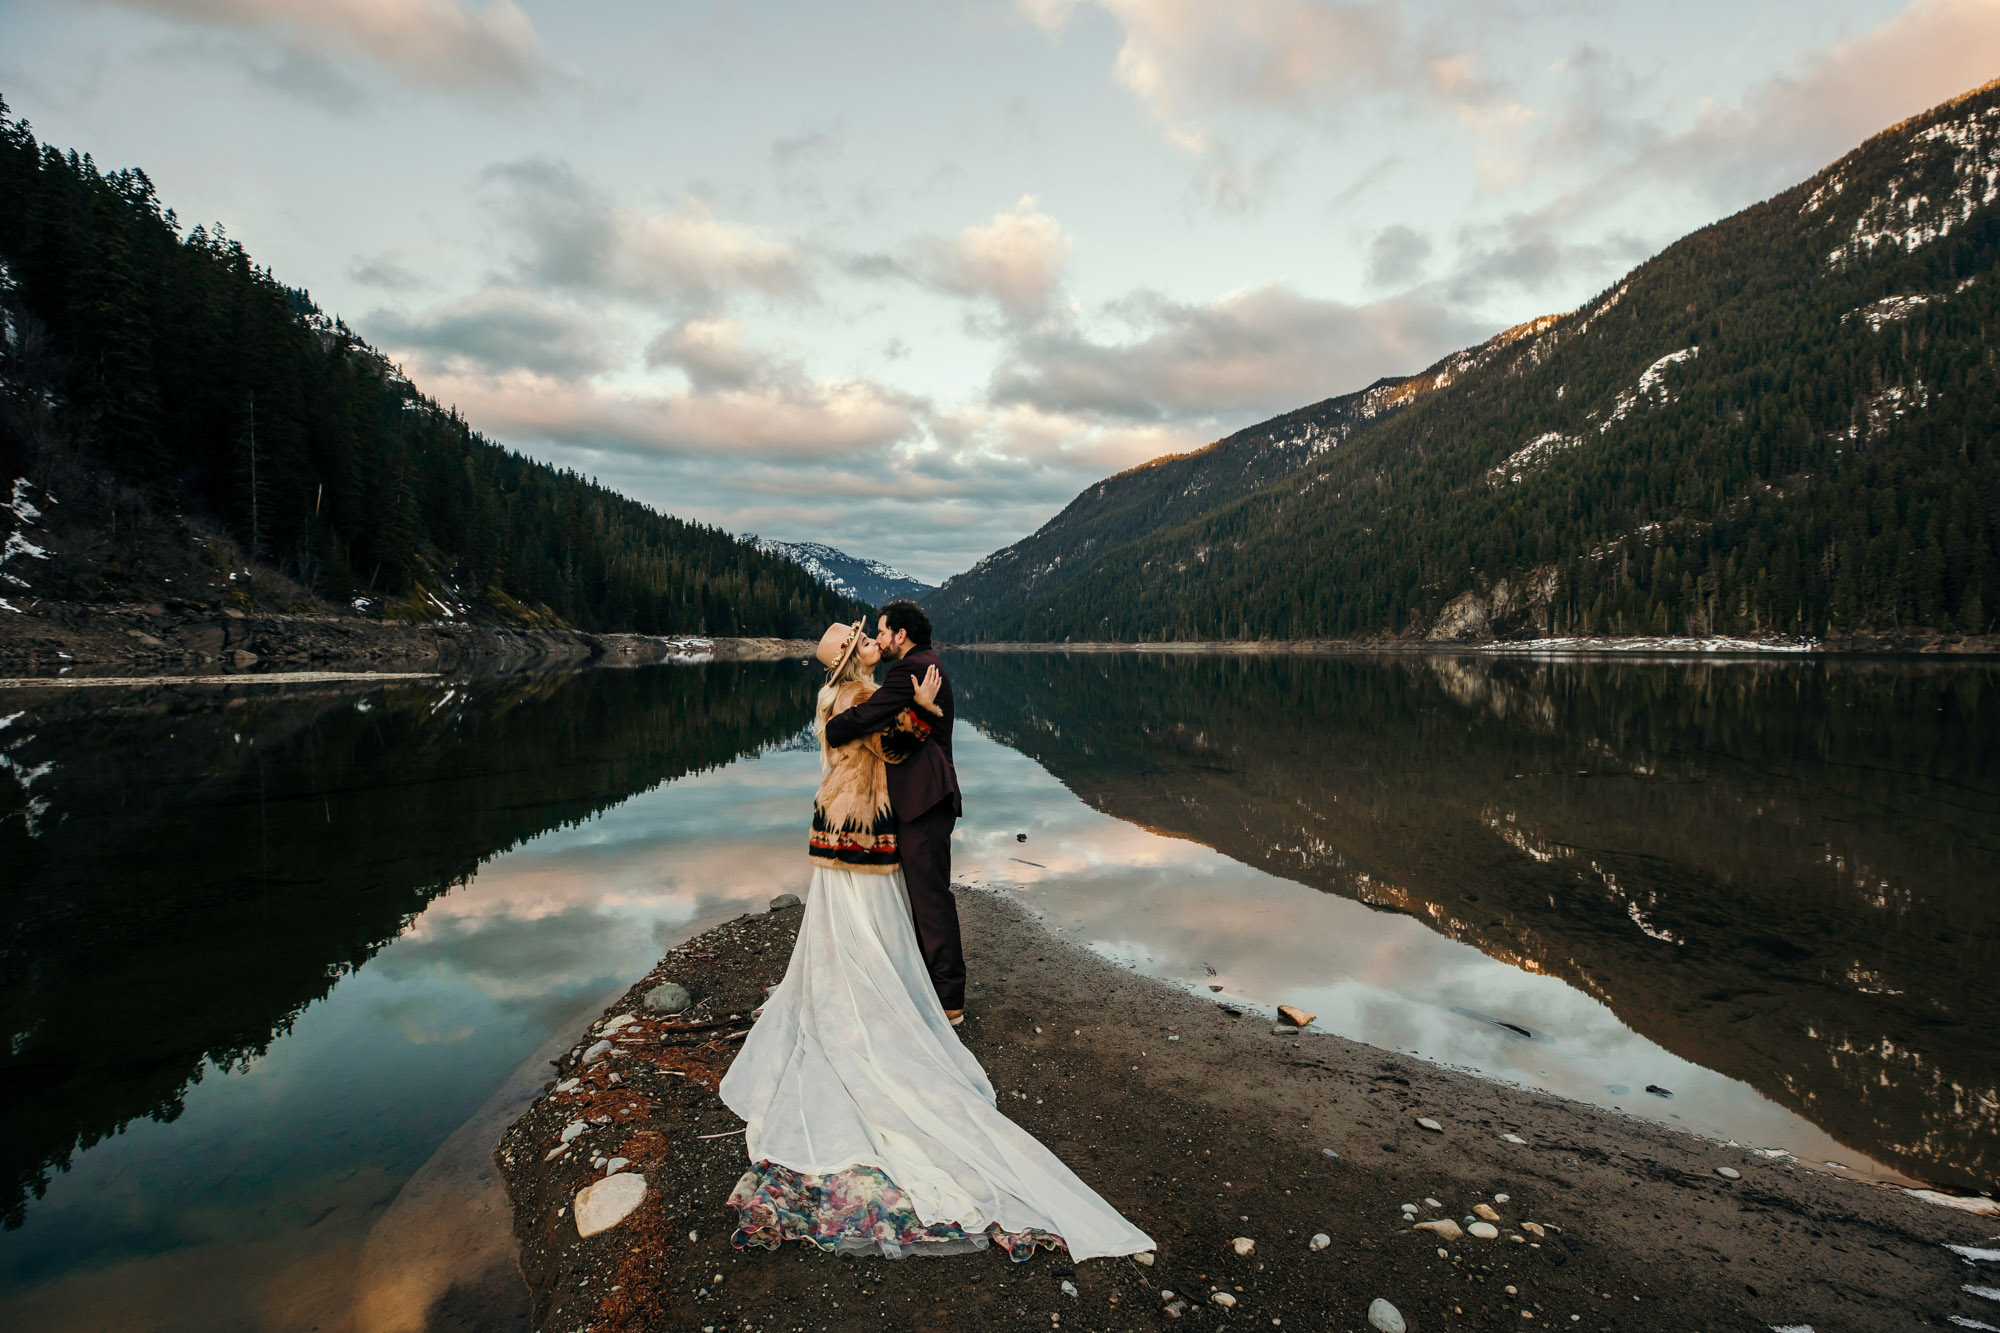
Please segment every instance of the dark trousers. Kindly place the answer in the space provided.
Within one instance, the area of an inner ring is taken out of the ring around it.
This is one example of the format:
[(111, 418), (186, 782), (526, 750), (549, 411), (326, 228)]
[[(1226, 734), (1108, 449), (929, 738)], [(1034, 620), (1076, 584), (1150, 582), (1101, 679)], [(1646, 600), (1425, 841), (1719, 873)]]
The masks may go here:
[(920, 950), (943, 1007), (949, 1010), (964, 1008), (966, 974), (956, 902), (950, 887), (950, 840), (957, 816), (948, 800), (912, 821), (897, 824), (898, 846)]

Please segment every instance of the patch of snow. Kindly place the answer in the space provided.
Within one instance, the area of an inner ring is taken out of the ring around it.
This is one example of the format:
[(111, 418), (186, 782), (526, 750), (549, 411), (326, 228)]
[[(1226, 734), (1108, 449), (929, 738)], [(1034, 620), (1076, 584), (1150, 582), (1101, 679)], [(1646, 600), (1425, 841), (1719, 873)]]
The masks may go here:
[(1841, 323), (1846, 323), (1850, 318), (1859, 317), (1874, 332), (1879, 332), (1884, 324), (1904, 319), (1930, 302), (1932, 298), (1927, 295), (1913, 294), (1889, 296), (1842, 315)]
[(1620, 393), (1608, 417), (1598, 425), (1600, 434), (1607, 432), (1613, 424), (1624, 419), (1641, 401), (1656, 401), (1663, 405), (1674, 401), (1674, 396), (1666, 387), (1665, 372), (1669, 367), (1698, 358), (1700, 350), (1698, 344), (1666, 355), (1655, 361), (1641, 374), (1634, 389)]
[(1948, 235), (1976, 211), (2000, 197), (2000, 106), (1932, 126), (1916, 135), (1904, 165), (1928, 167), (1939, 154), (1950, 154), (1952, 184), (1948, 194), (1939, 201), (1922, 192), (1905, 193), (1909, 179), (1901, 174), (1889, 180), (1882, 194), (1868, 202), (1854, 221), (1846, 239), (1827, 253), (1827, 263), (1832, 268), (1884, 246), (1909, 252)]
[(1567, 436), (1557, 431), (1548, 431), (1532, 439), (1497, 466), (1488, 471), (1488, 485), (1496, 485), (1519, 483), (1527, 472), (1561, 452), (1578, 447), (1583, 443), (1581, 437)]
[(1967, 1263), (1993, 1263), (2000, 1262), (2000, 1249), (1994, 1249), (1948, 1244), (1944, 1247), (1958, 1255)]
[(1573, 636), (1473, 645), (1467, 650), (1488, 653), (1650, 652), (1773, 653), (1802, 653), (1815, 651), (1819, 641), (1811, 639), (1779, 640), (1748, 640), (1721, 636), (1604, 638)]
[(1911, 1188), (1905, 1191), (1911, 1196), (1927, 1203), (1982, 1215), (2000, 1215), (2000, 1203), (1991, 1198), (1980, 1196), (1963, 1196), (1951, 1195), (1928, 1189)]

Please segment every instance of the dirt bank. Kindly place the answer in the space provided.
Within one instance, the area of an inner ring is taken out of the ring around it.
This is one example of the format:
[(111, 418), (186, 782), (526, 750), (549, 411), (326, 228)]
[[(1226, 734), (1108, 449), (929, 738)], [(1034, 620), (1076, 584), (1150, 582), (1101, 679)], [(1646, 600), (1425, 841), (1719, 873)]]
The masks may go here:
[(193, 604), (135, 603), (104, 605), (38, 601), (18, 611), (0, 610), (0, 675), (52, 675), (65, 669), (84, 674), (175, 674), (217, 669), (266, 670), (275, 668), (360, 669), (495, 674), (574, 667), (590, 664), (632, 666), (672, 661), (775, 660), (810, 654), (813, 644), (800, 640), (623, 634), (595, 635), (564, 628), (519, 628), (457, 621), (417, 622), (331, 614), (291, 614)]
[[(1018, 903), (961, 889), (972, 988), (964, 1040), (989, 1072), (1006, 1109), (1160, 1243), (1155, 1266), (1125, 1260), (1008, 1262), (1000, 1253), (905, 1263), (833, 1259), (796, 1245), (779, 1252), (732, 1251), (726, 1196), (745, 1165), (738, 1123), (714, 1095), (764, 987), (781, 977), (801, 914), (797, 908), (741, 918), (676, 948), (606, 1014), (634, 1013), (650, 987), (673, 979), (697, 997), (692, 1013), (623, 1025), (591, 1065), (577, 1063), (600, 1034), (580, 1033), (542, 1097), (503, 1136), (495, 1157), (507, 1184), (538, 1329), (1012, 1329), (1236, 1326), (1365, 1329), (1371, 1299), (1393, 1301), (1412, 1329), (1749, 1329), (1810, 1324), (1820, 1333), (1945, 1326), (1953, 1315), (1992, 1321), (1997, 1307), (1960, 1289), (1988, 1280), (1943, 1246), (1991, 1246), (2000, 1222), (1535, 1093), (1506, 1087), (1324, 1034), (1273, 1035), (1272, 1023), (1131, 974), (1048, 934)], [(646, 1180), (646, 1198), (619, 1226), (580, 1240), (572, 1217), (576, 1192), (604, 1175), (592, 1161), (620, 1155)], [(1499, 1217), (1498, 1239), (1448, 1238), (1411, 1227), (1402, 1204), (1462, 1224), (1482, 1204)]]

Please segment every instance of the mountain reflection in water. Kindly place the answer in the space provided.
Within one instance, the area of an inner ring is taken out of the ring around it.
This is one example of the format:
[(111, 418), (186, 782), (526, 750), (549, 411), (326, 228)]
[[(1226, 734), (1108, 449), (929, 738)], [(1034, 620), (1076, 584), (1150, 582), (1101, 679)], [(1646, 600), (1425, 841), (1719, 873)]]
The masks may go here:
[(0, 1017), (11, 1040), (0, 1061), (9, 1096), (0, 1105), (0, 1205), (11, 1228), (71, 1156), (143, 1117), (172, 1121), (206, 1063), (232, 1070), (263, 1054), (306, 1009), (403, 931), (432, 898), (467, 880), (483, 861), (543, 832), (579, 822), (667, 780), (718, 765), (794, 732), (810, 709), (814, 680), (790, 667), (730, 667), (702, 670), (607, 671), (461, 684), (22, 692), (7, 701), (3, 751), (19, 781), (0, 781), (0, 866), (6, 866)]
[(1541, 663), (1473, 658), (1353, 659), (958, 653), (951, 660), (961, 713), (991, 735), (1036, 760), (1091, 806), (1120, 819), (1202, 843), (1252, 867), (1416, 919), (1505, 963), (1560, 978), (1601, 1002), (1635, 1032), (1682, 1058), (1747, 1083), (1859, 1151), (1918, 1178), (1990, 1188), (2000, 1176), (2000, 1003), (1988, 976), (2000, 924), (2000, 680), (1991, 666), (1902, 663)]

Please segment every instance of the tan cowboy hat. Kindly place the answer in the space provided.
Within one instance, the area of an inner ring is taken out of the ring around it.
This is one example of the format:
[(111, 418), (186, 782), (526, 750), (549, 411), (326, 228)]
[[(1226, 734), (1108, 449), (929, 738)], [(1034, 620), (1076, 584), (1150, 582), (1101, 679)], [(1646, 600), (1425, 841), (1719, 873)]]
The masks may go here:
[(850, 624), (836, 623), (830, 626), (823, 635), (816, 651), (817, 658), (826, 667), (829, 677), (838, 673), (855, 651), (863, 635), (863, 621), (858, 620)]

